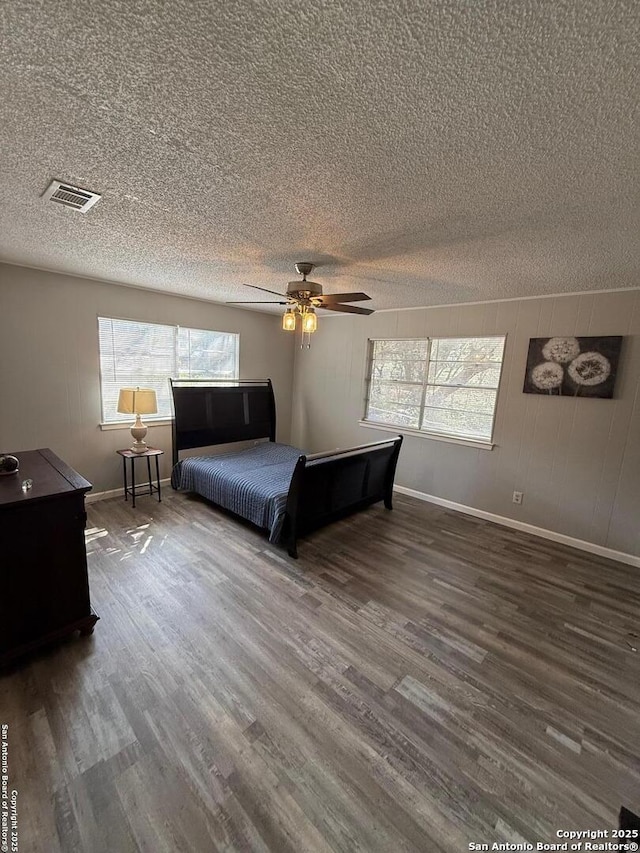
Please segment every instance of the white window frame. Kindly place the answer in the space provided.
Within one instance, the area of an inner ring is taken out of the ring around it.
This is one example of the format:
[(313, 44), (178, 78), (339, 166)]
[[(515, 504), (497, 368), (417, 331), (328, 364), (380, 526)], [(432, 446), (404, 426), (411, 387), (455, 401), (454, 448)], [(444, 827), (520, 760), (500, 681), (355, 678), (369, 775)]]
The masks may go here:
[[(101, 418), (99, 426), (102, 431), (129, 429), (131, 425), (131, 417), (122, 415), (122, 419), (115, 421), (104, 421), (104, 408), (100, 342), (100, 320), (113, 320), (136, 323), (143, 325), (173, 327), (176, 352), (178, 343), (178, 333), (180, 329), (186, 329), (190, 331), (217, 332), (228, 335), (234, 335), (237, 339), (236, 351), (235, 351), (234, 380), (239, 380), (239, 367), (240, 333), (215, 329), (206, 329), (191, 327), (182, 327), (169, 323), (150, 322), (129, 317), (122, 317), (108, 316), (100, 314), (96, 318), (96, 330), (98, 338), (98, 352)], [(164, 416), (144, 417), (145, 426), (158, 426), (170, 424), (172, 420), (171, 415)]]
[[(362, 427), (407, 435), (480, 449), (491, 450), (495, 447), (494, 438), (497, 409), (506, 349), (507, 334), (493, 334), (433, 336), (429, 337), (381, 338), (368, 339), (366, 358), (365, 378), (364, 414), (362, 419), (358, 422)], [(450, 433), (418, 429), (390, 423), (379, 422), (367, 419), (372, 373), (374, 347), (377, 341), (427, 341), (427, 349), (419, 413), (419, 424), (422, 421), (425, 403), (429, 365), (431, 361), (431, 350), (433, 341), (459, 340), (463, 338), (473, 339), (482, 338), (500, 338), (504, 340), (503, 354), (501, 362), (491, 426), (491, 439), (461, 436)]]

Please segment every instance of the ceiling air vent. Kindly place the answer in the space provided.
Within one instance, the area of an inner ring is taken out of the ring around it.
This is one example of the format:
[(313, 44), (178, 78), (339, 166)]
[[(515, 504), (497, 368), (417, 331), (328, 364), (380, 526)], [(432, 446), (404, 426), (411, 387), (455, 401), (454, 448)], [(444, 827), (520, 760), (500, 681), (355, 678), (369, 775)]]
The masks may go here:
[(100, 200), (101, 195), (82, 188), (69, 185), (56, 180), (53, 180), (43, 195), (44, 199), (69, 207), (80, 212), (85, 213)]

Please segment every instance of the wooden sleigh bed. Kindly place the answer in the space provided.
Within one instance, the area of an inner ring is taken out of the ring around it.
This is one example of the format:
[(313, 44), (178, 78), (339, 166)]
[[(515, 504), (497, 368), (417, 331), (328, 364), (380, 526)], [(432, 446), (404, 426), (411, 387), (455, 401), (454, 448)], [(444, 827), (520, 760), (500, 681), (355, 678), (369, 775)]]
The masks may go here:
[[(392, 510), (392, 489), (402, 437), (329, 452), (308, 455), (298, 449), (275, 442), (276, 420), (274, 395), (271, 380), (221, 382), (170, 379), (173, 404), (173, 467), (171, 481), (173, 488), (196, 492), (216, 504), (268, 530), (270, 542), (282, 544), (292, 557), (297, 557), (297, 538), (380, 500)], [(242, 450), (180, 459), (180, 451), (241, 441), (254, 441), (255, 445)]]

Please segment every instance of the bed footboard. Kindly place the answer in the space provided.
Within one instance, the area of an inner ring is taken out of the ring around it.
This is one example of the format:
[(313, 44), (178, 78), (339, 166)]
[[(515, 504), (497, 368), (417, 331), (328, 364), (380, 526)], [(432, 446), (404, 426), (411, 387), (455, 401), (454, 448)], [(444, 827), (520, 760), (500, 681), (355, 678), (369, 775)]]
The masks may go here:
[(383, 500), (387, 509), (392, 509), (392, 491), (397, 461), (402, 441), (402, 435), (391, 439), (331, 452), (300, 456), (296, 465), (287, 497), (285, 525), (282, 540), (291, 557), (297, 557), (297, 541), (298, 537), (376, 502)]

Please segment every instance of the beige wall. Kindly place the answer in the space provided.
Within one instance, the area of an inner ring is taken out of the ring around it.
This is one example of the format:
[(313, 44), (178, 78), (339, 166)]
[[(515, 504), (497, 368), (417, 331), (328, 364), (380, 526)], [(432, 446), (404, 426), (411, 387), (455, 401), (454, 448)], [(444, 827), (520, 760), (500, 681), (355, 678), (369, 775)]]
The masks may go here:
[[(295, 374), (292, 443), (316, 451), (385, 438), (389, 433), (357, 426), (363, 412), (367, 338), (507, 334), (504, 368), (498, 401), (493, 451), (482, 450), (407, 435), (402, 449), (396, 481), (401, 486), (633, 555), (640, 555), (640, 290), (606, 294), (595, 294), (377, 313), (369, 317), (322, 317), (310, 350), (297, 350)], [(522, 393), (529, 338), (556, 335), (621, 335), (625, 337), (614, 400), (549, 397)], [(525, 492), (523, 506), (512, 504), (513, 490)]]
[[(48, 446), (94, 484), (94, 492), (121, 487), (121, 460), (114, 450), (129, 446), (131, 438), (127, 429), (102, 431), (99, 426), (101, 415), (97, 315), (240, 333), (240, 378), (247, 379), (271, 378), (275, 386), (278, 419), (278, 441), (289, 441), (293, 366), (293, 341), (281, 333), (279, 317), (112, 284), (8, 265), (0, 263), (0, 451), (9, 452)], [(161, 476), (169, 476), (171, 456), (171, 433), (169, 424), (149, 428), (148, 443), (166, 450), (162, 460)]]
[[(89, 479), (97, 492), (121, 486), (121, 470), (115, 449), (129, 445), (128, 430), (101, 431), (97, 315), (104, 315), (240, 333), (240, 378), (273, 378), (278, 408), (278, 439), (314, 451), (385, 438), (388, 433), (358, 426), (363, 410), (367, 338), (507, 333), (505, 363), (497, 410), (494, 451), (485, 451), (407, 435), (399, 463), (397, 484), (425, 493), (640, 557), (640, 291), (560, 297), (380, 313), (367, 317), (322, 317), (310, 351), (294, 349), (293, 337), (280, 332), (279, 317), (112, 284), (0, 264), (0, 452), (48, 446)], [(529, 337), (561, 334), (625, 336), (615, 400), (552, 398), (521, 393)], [(165, 425), (149, 428), (149, 442), (164, 449), (162, 476), (170, 474), (171, 428)], [(510, 502), (514, 488), (526, 493), (521, 508)]]

